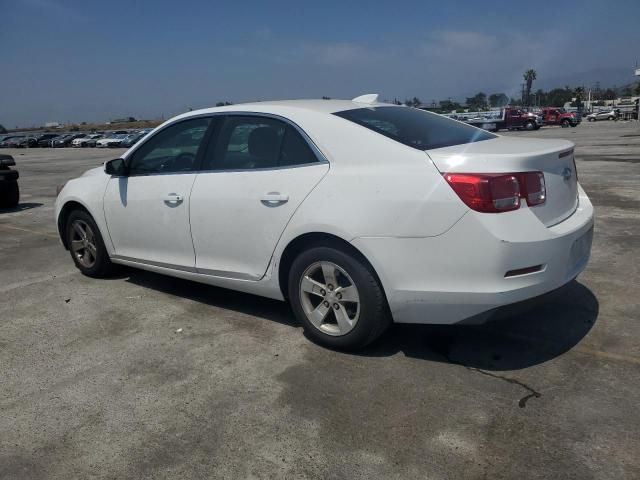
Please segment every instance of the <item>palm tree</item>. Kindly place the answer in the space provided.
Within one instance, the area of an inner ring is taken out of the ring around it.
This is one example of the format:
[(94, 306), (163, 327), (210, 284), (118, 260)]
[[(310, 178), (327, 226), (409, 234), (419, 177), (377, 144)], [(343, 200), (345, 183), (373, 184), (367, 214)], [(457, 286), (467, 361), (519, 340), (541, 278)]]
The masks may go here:
[(533, 81), (537, 79), (537, 72), (533, 69), (527, 69), (523, 75), (523, 77), (526, 83), (526, 88), (525, 99), (524, 99), (527, 105), (530, 103), (530, 94), (532, 86)]

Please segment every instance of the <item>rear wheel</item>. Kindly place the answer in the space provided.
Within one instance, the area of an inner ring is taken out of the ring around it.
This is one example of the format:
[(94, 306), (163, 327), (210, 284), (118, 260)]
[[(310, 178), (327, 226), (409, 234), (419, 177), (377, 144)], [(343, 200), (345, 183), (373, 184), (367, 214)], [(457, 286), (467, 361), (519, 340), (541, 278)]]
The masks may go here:
[(76, 267), (84, 274), (91, 277), (99, 278), (108, 276), (113, 269), (113, 265), (110, 260), (101, 235), (99, 230), (92, 217), (85, 210), (75, 210), (68, 217), (66, 229), (66, 242)]
[(17, 206), (19, 202), (19, 188), (17, 180), (13, 180), (0, 183), (0, 208), (12, 208)]
[(336, 248), (324, 246), (318, 246), (303, 252), (293, 261), (289, 274), (288, 291), (291, 304), (295, 314), (310, 338), (321, 345), (341, 349), (355, 349), (363, 347), (378, 338), (390, 324), (391, 320), (383, 291), (375, 275), (365, 261)]

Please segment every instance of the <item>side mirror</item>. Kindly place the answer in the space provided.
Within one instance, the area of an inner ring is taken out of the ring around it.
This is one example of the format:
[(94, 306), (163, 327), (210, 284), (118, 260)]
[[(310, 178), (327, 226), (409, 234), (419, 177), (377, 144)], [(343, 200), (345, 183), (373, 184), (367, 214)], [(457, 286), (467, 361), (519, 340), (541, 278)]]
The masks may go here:
[(104, 170), (106, 174), (113, 176), (127, 176), (127, 168), (125, 160), (121, 158), (118, 158), (113, 160), (107, 161), (104, 166)]

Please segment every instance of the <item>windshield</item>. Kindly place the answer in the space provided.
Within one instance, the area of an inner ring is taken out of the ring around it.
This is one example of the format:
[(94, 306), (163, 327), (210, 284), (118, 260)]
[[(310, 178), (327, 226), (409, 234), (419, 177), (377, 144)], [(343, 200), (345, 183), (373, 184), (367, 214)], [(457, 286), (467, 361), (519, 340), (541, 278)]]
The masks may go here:
[(434, 149), (492, 139), (496, 136), (483, 130), (450, 119), (440, 115), (413, 108), (397, 106), (384, 106), (349, 110), (333, 113), (336, 115), (365, 127), (373, 131), (411, 147), (422, 150)]

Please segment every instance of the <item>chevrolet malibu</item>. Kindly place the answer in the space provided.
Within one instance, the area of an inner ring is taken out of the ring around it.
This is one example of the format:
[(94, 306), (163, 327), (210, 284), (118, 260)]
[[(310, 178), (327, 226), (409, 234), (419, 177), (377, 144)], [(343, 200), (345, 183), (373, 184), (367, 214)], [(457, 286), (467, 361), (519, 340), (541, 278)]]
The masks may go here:
[(572, 142), (560, 140), (502, 137), (423, 110), (379, 103), (376, 95), (365, 95), (352, 100), (307, 100), (264, 102), (193, 111), (174, 118), (155, 129), (122, 156), (67, 182), (57, 197), (55, 212), (59, 233), (77, 268), (87, 276), (105, 277), (116, 263), (275, 299), (286, 300), (312, 340), (333, 348), (359, 348), (379, 337), (392, 322), (443, 324), (484, 321), (498, 307), (535, 297), (558, 288), (575, 278), (586, 266), (590, 253), (593, 228), (593, 207), (577, 180)]

